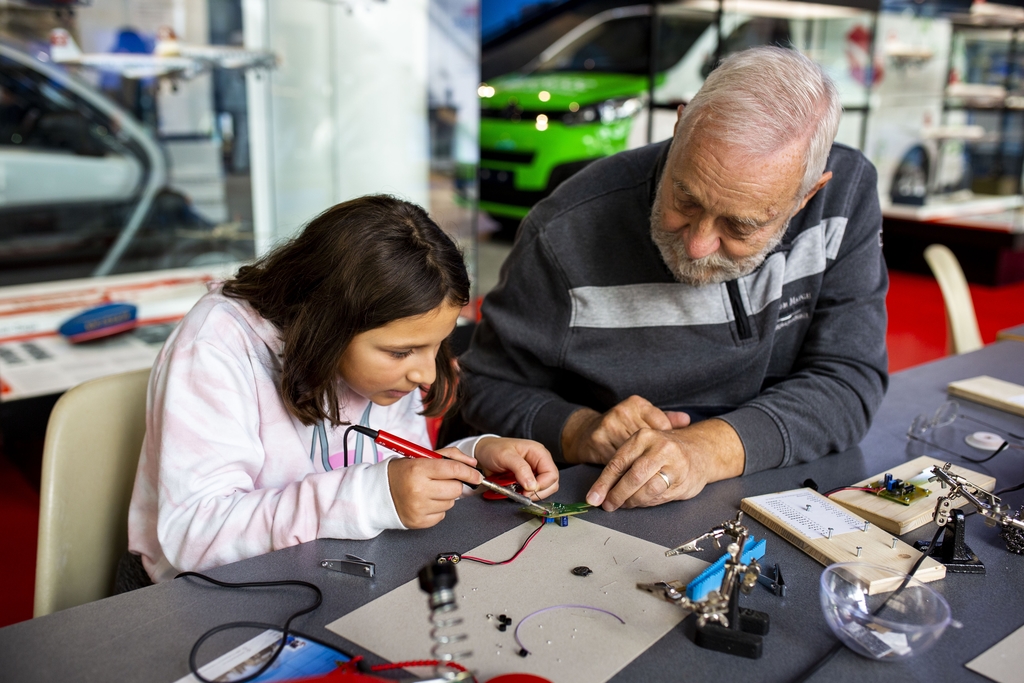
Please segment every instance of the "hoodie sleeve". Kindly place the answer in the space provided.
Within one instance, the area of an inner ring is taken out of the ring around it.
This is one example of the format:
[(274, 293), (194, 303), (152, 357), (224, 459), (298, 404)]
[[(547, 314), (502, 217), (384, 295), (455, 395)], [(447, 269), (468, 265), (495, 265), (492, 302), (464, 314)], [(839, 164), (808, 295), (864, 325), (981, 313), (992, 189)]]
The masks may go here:
[[(243, 334), (216, 341), (197, 339), (170, 349), (151, 377), (146, 436), (135, 495), (156, 497), (156, 536), (167, 561), (177, 570), (202, 570), (322, 537), (367, 539), (388, 528), (403, 528), (390, 497), (386, 462), (318, 473), (303, 459), (275, 451), (275, 445), (261, 439), (261, 429), (269, 419), (290, 419), (272, 382), (255, 368), (259, 361), (252, 349), (233, 349), (245, 342)], [(282, 482), (293, 476), (294, 480), (278, 487), (266, 481)], [(145, 520), (134, 519), (129, 524), (143, 525)], [(150, 490), (146, 482), (157, 482)]]

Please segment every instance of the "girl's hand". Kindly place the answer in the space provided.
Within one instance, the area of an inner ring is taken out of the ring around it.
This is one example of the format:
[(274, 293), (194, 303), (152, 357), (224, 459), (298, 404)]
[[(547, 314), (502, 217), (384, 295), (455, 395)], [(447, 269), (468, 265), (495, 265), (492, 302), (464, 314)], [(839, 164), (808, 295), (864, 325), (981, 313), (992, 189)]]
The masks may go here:
[[(463, 482), (473, 485), (479, 484), (482, 478), (479, 472), (466, 464), (449, 459), (417, 459), (400, 457), (388, 460), (388, 473), (390, 492), (400, 519), (407, 528), (414, 529), (431, 527), (440, 522), (462, 492)], [(473, 458), (463, 457), (466, 462), (472, 462)]]
[(540, 443), (530, 440), (507, 438), (485, 437), (477, 443), (475, 453), (476, 459), (487, 472), (492, 473), (509, 471), (514, 474), (518, 483), (530, 497), (537, 499), (545, 498), (558, 490), (559, 473), (548, 450)]

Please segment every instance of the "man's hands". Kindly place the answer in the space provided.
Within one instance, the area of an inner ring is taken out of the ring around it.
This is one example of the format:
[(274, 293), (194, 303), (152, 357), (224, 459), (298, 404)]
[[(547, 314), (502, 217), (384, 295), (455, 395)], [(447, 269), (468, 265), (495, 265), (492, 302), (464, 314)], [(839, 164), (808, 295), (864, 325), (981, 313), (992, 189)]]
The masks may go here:
[(558, 490), (558, 470), (548, 450), (538, 442), (521, 439), (486, 437), (477, 442), (475, 454), (480, 464), (488, 474), (507, 471), (513, 473), (526, 495), (538, 500), (551, 495)]
[(686, 413), (665, 413), (640, 397), (632, 396), (602, 415), (590, 409), (582, 409), (571, 415), (562, 432), (563, 452), (568, 462), (589, 462), (607, 465), (587, 495), (587, 501), (610, 511), (623, 507), (654, 506), (671, 500), (692, 498), (709, 482), (741, 475), (745, 462), (745, 453), (738, 435), (725, 421), (712, 419), (690, 426)]
[(638, 431), (645, 428), (667, 431), (688, 426), (690, 421), (686, 413), (660, 410), (648, 401), (638, 396), (631, 396), (603, 414), (588, 408), (580, 409), (571, 415), (562, 432), (562, 446), (563, 456), (567, 462), (575, 464), (584, 462), (602, 464), (609, 462), (619, 448)]
[(455, 448), (438, 449), (445, 459), (394, 458), (388, 461), (389, 487), (400, 519), (407, 528), (428, 528), (440, 522), (462, 493), (462, 484), (478, 485), (483, 477), (475, 468), (478, 464), (489, 473), (508, 471), (513, 473), (519, 483), (532, 498), (540, 499), (555, 493), (558, 488), (558, 471), (547, 449), (537, 442), (520, 439), (486, 437), (478, 440), (475, 452), (478, 458), (471, 458)]

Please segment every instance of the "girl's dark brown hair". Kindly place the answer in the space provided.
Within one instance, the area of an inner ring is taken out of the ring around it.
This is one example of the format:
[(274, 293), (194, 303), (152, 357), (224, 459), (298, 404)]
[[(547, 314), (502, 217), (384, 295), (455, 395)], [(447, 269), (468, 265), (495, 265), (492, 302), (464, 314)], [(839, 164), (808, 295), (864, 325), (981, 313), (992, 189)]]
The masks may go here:
[[(225, 295), (244, 300), (280, 330), (284, 341), (283, 364), (280, 389), (287, 409), (307, 426), (325, 419), (335, 426), (341, 424), (338, 388), (338, 369), (341, 357), (354, 336), (399, 319), (425, 314), (443, 304), (463, 306), (469, 301), (470, 284), (462, 256), (456, 245), (419, 206), (386, 195), (373, 195), (338, 204), (314, 218), (298, 236), (238, 272), (237, 276), (222, 287)], [(446, 339), (436, 356), (436, 379), (424, 400), (425, 416), (440, 415), (456, 401), (457, 373)]]

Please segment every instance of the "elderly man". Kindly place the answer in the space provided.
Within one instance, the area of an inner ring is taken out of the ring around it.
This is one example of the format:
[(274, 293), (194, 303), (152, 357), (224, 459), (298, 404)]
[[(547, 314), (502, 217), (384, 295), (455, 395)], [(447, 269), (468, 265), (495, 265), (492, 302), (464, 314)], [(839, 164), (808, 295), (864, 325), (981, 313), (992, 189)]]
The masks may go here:
[(604, 470), (587, 495), (588, 502), (611, 510), (691, 498), (709, 482), (805, 461), (852, 446), (863, 436), (887, 386), (885, 336), (887, 275), (881, 251), (881, 220), (874, 167), (859, 152), (834, 142), (841, 110), (837, 88), (817, 65), (793, 50), (757, 47), (726, 59), (678, 116), (673, 139), (596, 162), (566, 182), (527, 215), (497, 287), (484, 301), (483, 320), (462, 362), (468, 396), (463, 411), (468, 422), (482, 429), (539, 440), (567, 463), (603, 463)]

